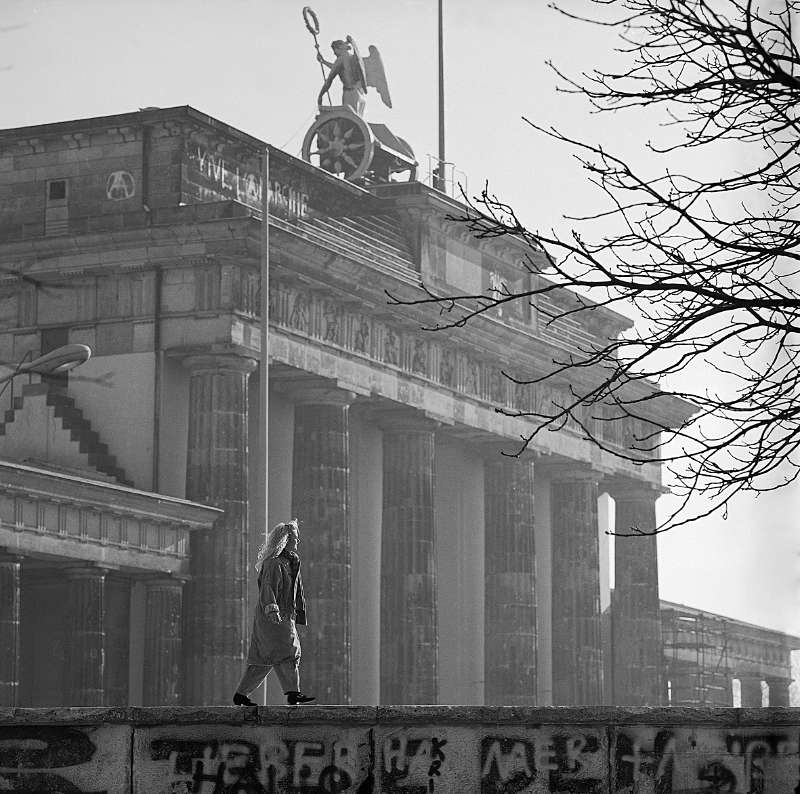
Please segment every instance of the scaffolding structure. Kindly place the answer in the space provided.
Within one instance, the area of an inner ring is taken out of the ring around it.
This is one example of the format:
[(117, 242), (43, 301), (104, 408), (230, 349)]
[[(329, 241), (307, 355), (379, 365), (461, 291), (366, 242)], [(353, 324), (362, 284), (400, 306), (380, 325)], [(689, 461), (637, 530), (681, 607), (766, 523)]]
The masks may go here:
[(732, 676), (728, 658), (729, 629), (727, 620), (716, 615), (662, 608), (662, 631), (665, 660), (666, 703), (671, 706), (732, 706)]

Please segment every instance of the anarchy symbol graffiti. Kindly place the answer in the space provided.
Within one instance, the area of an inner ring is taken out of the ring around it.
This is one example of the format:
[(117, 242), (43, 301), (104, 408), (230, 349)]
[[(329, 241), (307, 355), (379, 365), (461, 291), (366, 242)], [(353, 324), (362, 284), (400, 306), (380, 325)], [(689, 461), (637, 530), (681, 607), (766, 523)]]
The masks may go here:
[(124, 171), (115, 171), (110, 174), (107, 180), (106, 187), (106, 193), (108, 198), (116, 201), (128, 199), (135, 195), (135, 183), (134, 178), (130, 172)]

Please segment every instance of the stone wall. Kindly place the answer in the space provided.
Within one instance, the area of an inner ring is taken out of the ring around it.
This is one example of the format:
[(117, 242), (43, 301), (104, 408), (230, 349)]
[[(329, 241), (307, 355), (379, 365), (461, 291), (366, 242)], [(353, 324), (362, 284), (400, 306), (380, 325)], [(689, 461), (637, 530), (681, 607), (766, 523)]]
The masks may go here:
[(0, 709), (0, 790), (153, 794), (238, 792), (408, 792), (582, 792), (684, 794), (705, 791), (775, 794), (800, 791), (798, 743), (800, 709), (659, 709), (468, 707), (336, 707), (272, 708), (253, 710), (229, 708), (199, 709)]

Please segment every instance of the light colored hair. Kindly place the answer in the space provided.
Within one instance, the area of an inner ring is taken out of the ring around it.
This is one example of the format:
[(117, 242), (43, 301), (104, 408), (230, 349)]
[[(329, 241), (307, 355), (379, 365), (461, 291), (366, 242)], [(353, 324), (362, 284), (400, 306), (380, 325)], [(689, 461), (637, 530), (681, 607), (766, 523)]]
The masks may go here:
[(257, 560), (254, 567), (258, 570), (265, 559), (277, 558), (282, 553), (287, 543), (290, 532), (299, 530), (297, 517), (288, 522), (283, 522), (276, 525), (268, 532), (266, 540), (259, 548), (257, 554)]

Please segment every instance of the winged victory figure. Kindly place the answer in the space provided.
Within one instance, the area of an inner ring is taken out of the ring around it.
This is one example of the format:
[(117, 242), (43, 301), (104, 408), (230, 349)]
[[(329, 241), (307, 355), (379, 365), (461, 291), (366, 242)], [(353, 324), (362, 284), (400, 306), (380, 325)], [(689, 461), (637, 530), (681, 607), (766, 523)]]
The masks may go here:
[(335, 56), (333, 63), (328, 61), (318, 52), (317, 59), (331, 70), (327, 76), (318, 97), (318, 105), (322, 104), (323, 95), (330, 89), (335, 78), (339, 77), (342, 83), (342, 105), (346, 106), (358, 115), (363, 117), (366, 104), (367, 87), (371, 86), (375, 88), (386, 106), (392, 107), (391, 99), (380, 53), (374, 45), (369, 45), (369, 55), (363, 59), (354, 40), (349, 34), (345, 40), (334, 40), (331, 45)]

